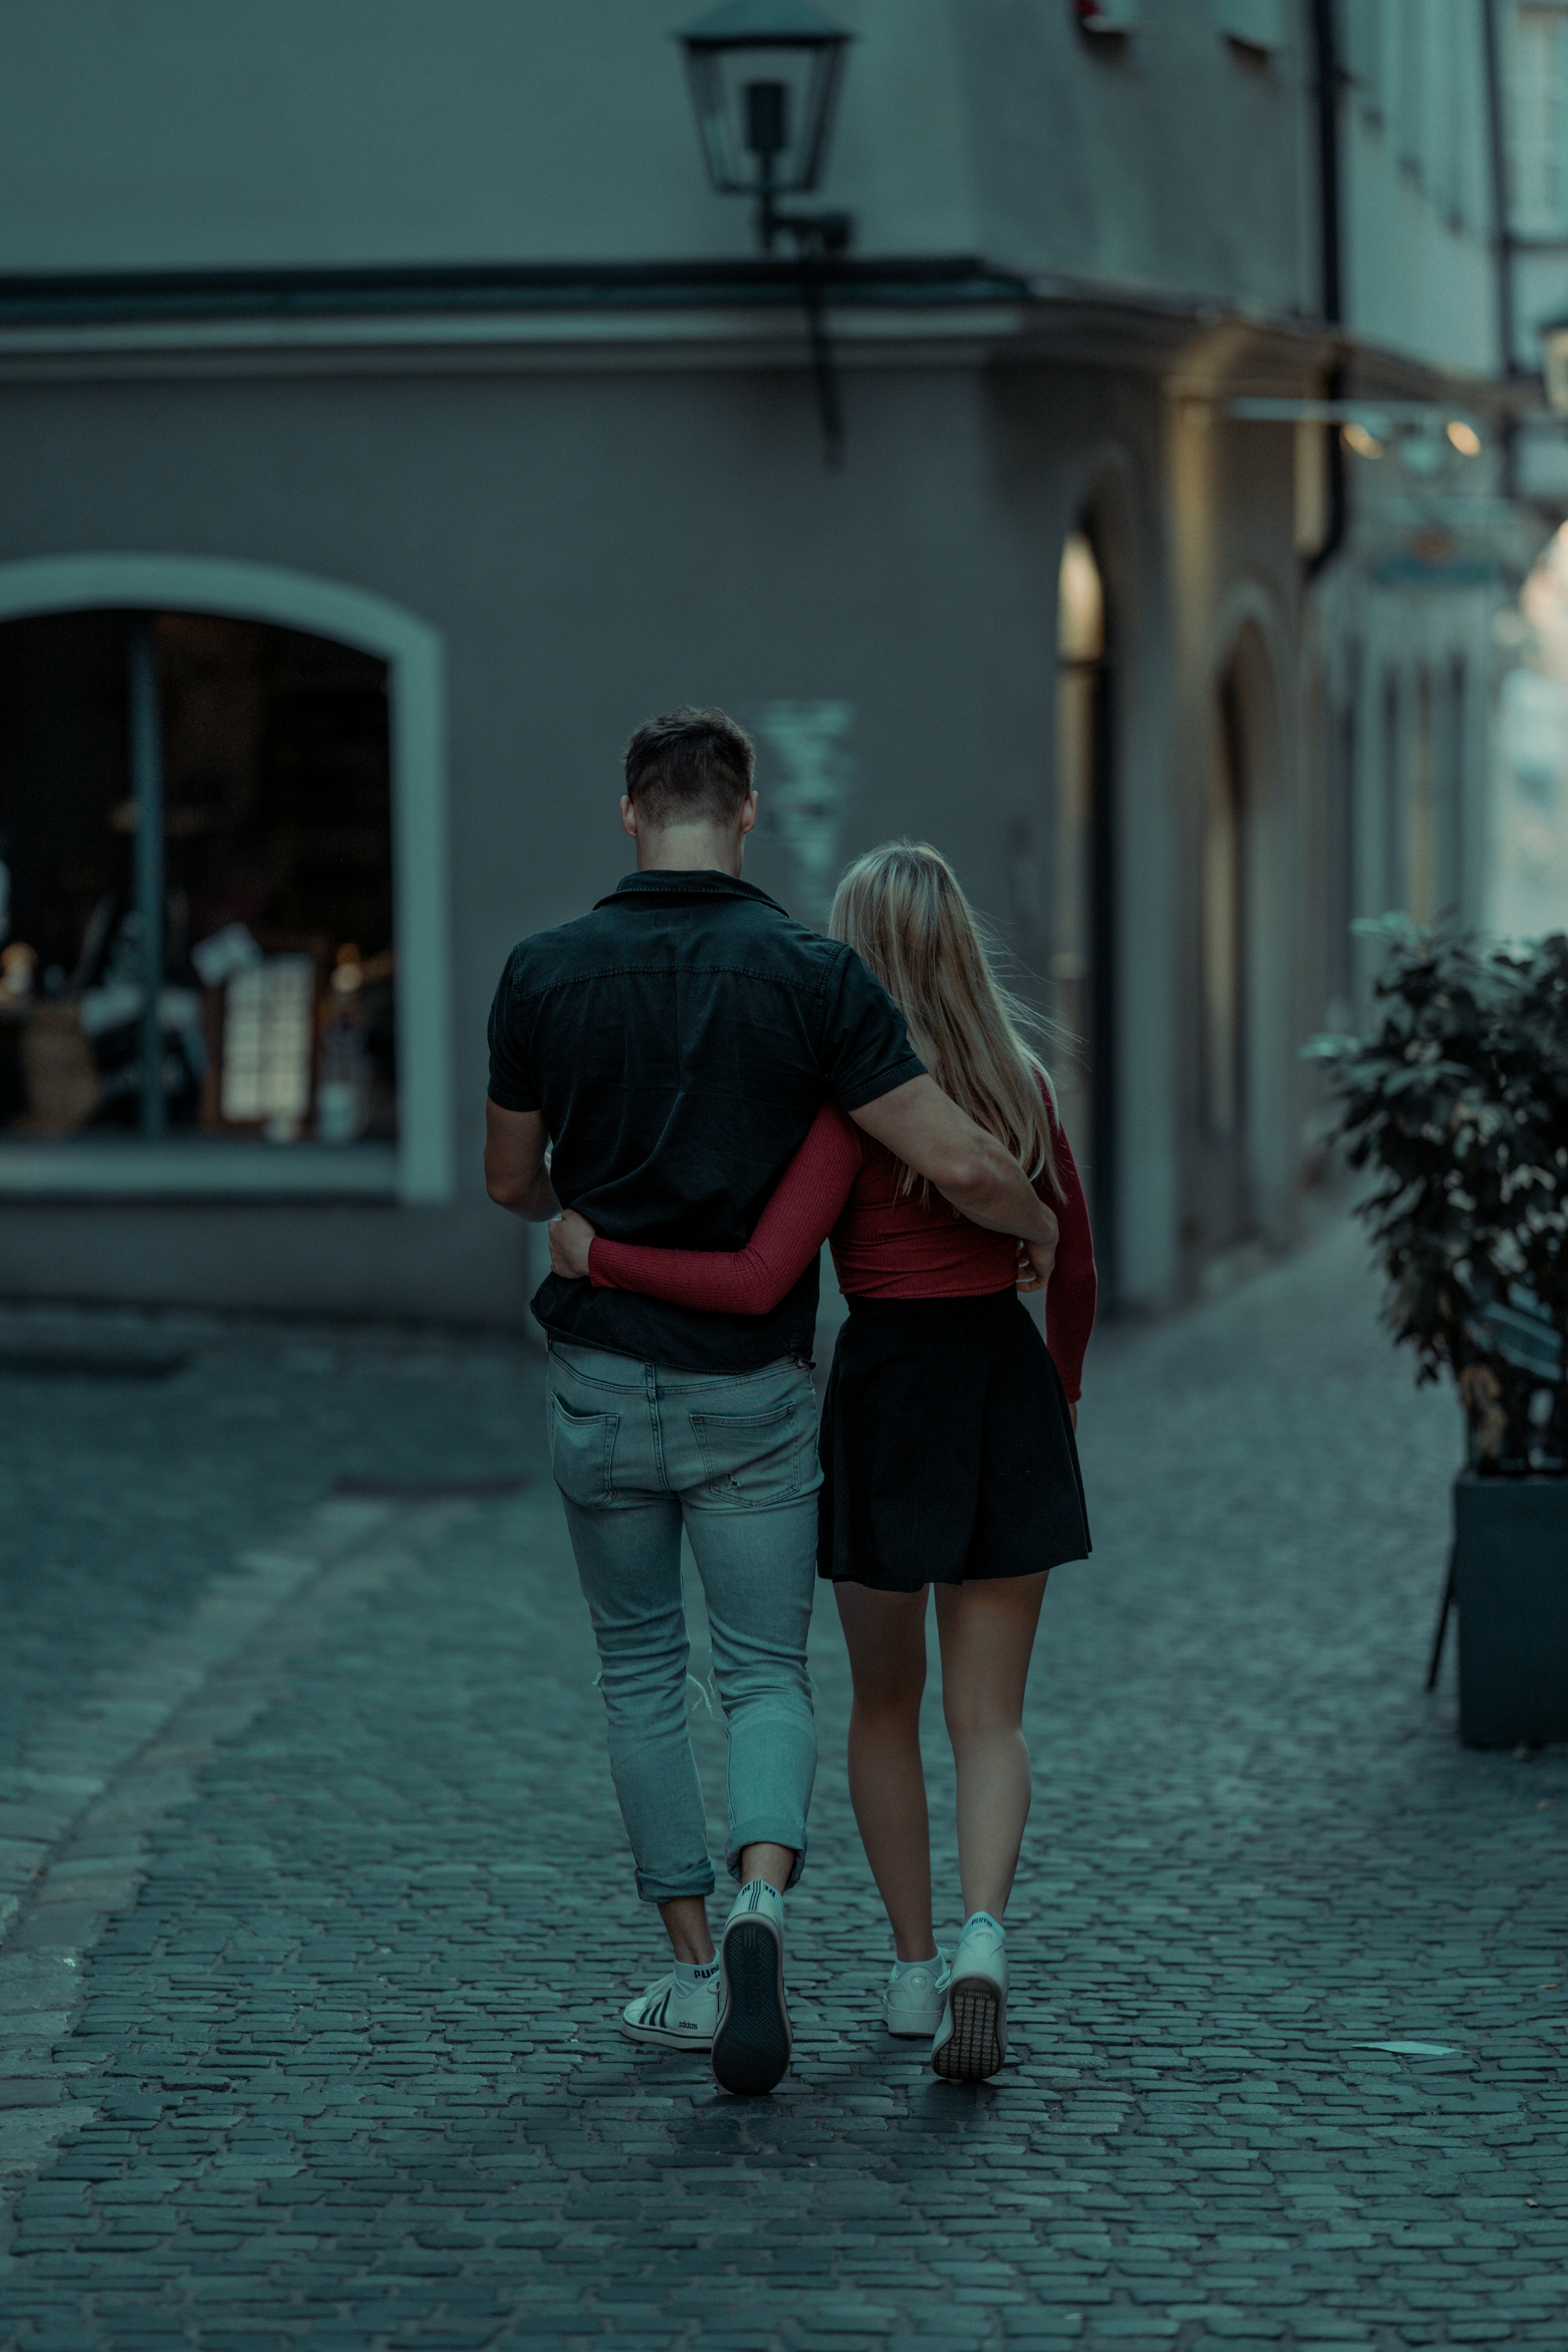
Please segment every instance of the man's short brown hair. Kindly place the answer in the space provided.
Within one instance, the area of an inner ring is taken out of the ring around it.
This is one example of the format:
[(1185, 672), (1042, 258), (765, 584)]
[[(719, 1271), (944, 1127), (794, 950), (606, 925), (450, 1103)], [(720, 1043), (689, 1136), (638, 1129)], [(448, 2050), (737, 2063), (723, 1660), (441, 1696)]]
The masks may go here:
[(721, 709), (687, 707), (645, 722), (631, 737), (625, 753), (626, 790), (643, 821), (657, 829), (673, 824), (731, 824), (752, 787), (754, 747), (744, 730)]

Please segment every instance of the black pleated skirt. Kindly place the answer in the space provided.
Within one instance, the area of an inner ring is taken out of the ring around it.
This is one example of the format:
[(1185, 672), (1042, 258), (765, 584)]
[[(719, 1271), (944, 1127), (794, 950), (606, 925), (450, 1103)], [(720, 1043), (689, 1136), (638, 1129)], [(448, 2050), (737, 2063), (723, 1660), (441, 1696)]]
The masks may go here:
[(916, 1592), (926, 1584), (1031, 1574), (1089, 1554), (1090, 1543), (1073, 1429), (1058, 1373), (1035, 1324), (1014, 1290), (977, 1297), (944, 1300), (853, 1299), (836, 1348), (821, 1418), (818, 1570), (821, 1577), (894, 1592)]

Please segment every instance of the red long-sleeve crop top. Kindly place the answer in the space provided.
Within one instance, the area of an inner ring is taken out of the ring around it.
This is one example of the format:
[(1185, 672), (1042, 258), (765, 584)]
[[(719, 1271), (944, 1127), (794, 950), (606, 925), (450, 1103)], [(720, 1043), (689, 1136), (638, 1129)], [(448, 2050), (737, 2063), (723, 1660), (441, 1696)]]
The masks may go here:
[[(689, 1251), (595, 1239), (588, 1256), (592, 1282), (714, 1312), (764, 1314), (784, 1297), (827, 1237), (845, 1295), (903, 1298), (943, 1298), (993, 1294), (1013, 1285), (1016, 1263), (1014, 1240), (970, 1223), (940, 1197), (901, 1193), (900, 1163), (831, 1103), (824, 1106), (760, 1217), (749, 1244), (737, 1251)], [(1047, 1339), (1069, 1401), (1079, 1399), (1082, 1363), (1095, 1314), (1096, 1274), (1087, 1206), (1067, 1138), (1051, 1110), (1052, 1142), (1066, 1198), (1058, 1200), (1043, 1177), (1037, 1188), (1058, 1218), (1057, 1260), (1046, 1293)]]

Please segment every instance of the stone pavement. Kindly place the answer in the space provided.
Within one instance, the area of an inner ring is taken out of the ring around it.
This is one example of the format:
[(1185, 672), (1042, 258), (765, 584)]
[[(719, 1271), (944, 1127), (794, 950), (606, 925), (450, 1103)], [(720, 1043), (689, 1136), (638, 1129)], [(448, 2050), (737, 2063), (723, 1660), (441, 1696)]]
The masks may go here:
[[(184, 1369), (141, 1380), (5, 1370), (56, 1326), (13, 1317), (0, 1332), (0, 1407), (8, 1429), (0, 1768), (0, 2178), (10, 2225), (0, 2265), (0, 2344), (83, 2352), (314, 2347), (948, 2347), (957, 2352), (1568, 2344), (1566, 1750), (1522, 1758), (1458, 1749), (1450, 1678), (1434, 1701), (1420, 1687), (1442, 1564), (1456, 1417), (1387, 1350), (1354, 1241), (1340, 1231), (1224, 1302), (1092, 1349), (1081, 1436), (1098, 1551), (1052, 1580), (1029, 1706), (1037, 1797), (1012, 1911), (1015, 2061), (993, 2086), (942, 2085), (875, 2020), (889, 1943), (856, 1843), (841, 1773), (847, 1683), (830, 1606), (814, 1629), (823, 1744), (810, 1869), (788, 1909), (796, 2065), (770, 2102), (730, 2103), (694, 2060), (631, 2051), (614, 2032), (616, 2006), (658, 1965), (658, 1925), (634, 1901), (602, 1750), (593, 1659), (538, 1441), (539, 1358), (525, 1343), (77, 1319), (97, 1344), (188, 1349)], [(952, 1801), (934, 1691), (927, 1740), (937, 1814)], [(717, 1818), (722, 1741), (693, 1699)]]

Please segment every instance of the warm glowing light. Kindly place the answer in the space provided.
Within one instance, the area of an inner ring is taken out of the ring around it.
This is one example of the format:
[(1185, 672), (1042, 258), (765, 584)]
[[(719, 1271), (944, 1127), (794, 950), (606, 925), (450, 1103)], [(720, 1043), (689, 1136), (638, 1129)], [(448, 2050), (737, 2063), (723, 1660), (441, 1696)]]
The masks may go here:
[(1454, 448), (1466, 457), (1480, 455), (1483, 444), (1479, 436), (1471, 425), (1460, 419), (1452, 419), (1447, 425), (1447, 437)]
[(365, 974), (358, 943), (345, 943), (338, 948), (335, 959), (335, 968), (331, 978), (331, 989), (340, 994), (353, 993), (363, 985)]
[(1342, 427), (1342, 437), (1344, 444), (1359, 456), (1371, 459), (1380, 458), (1384, 452), (1384, 444), (1361, 423), (1352, 421)]
[(37, 958), (37, 951), (25, 942), (14, 941), (0, 951), (0, 995), (8, 1000), (26, 998), (32, 992)]
[(1098, 660), (1105, 651), (1103, 587), (1090, 541), (1082, 531), (1073, 531), (1064, 541), (1059, 574), (1058, 631), (1059, 657), (1066, 662)]

